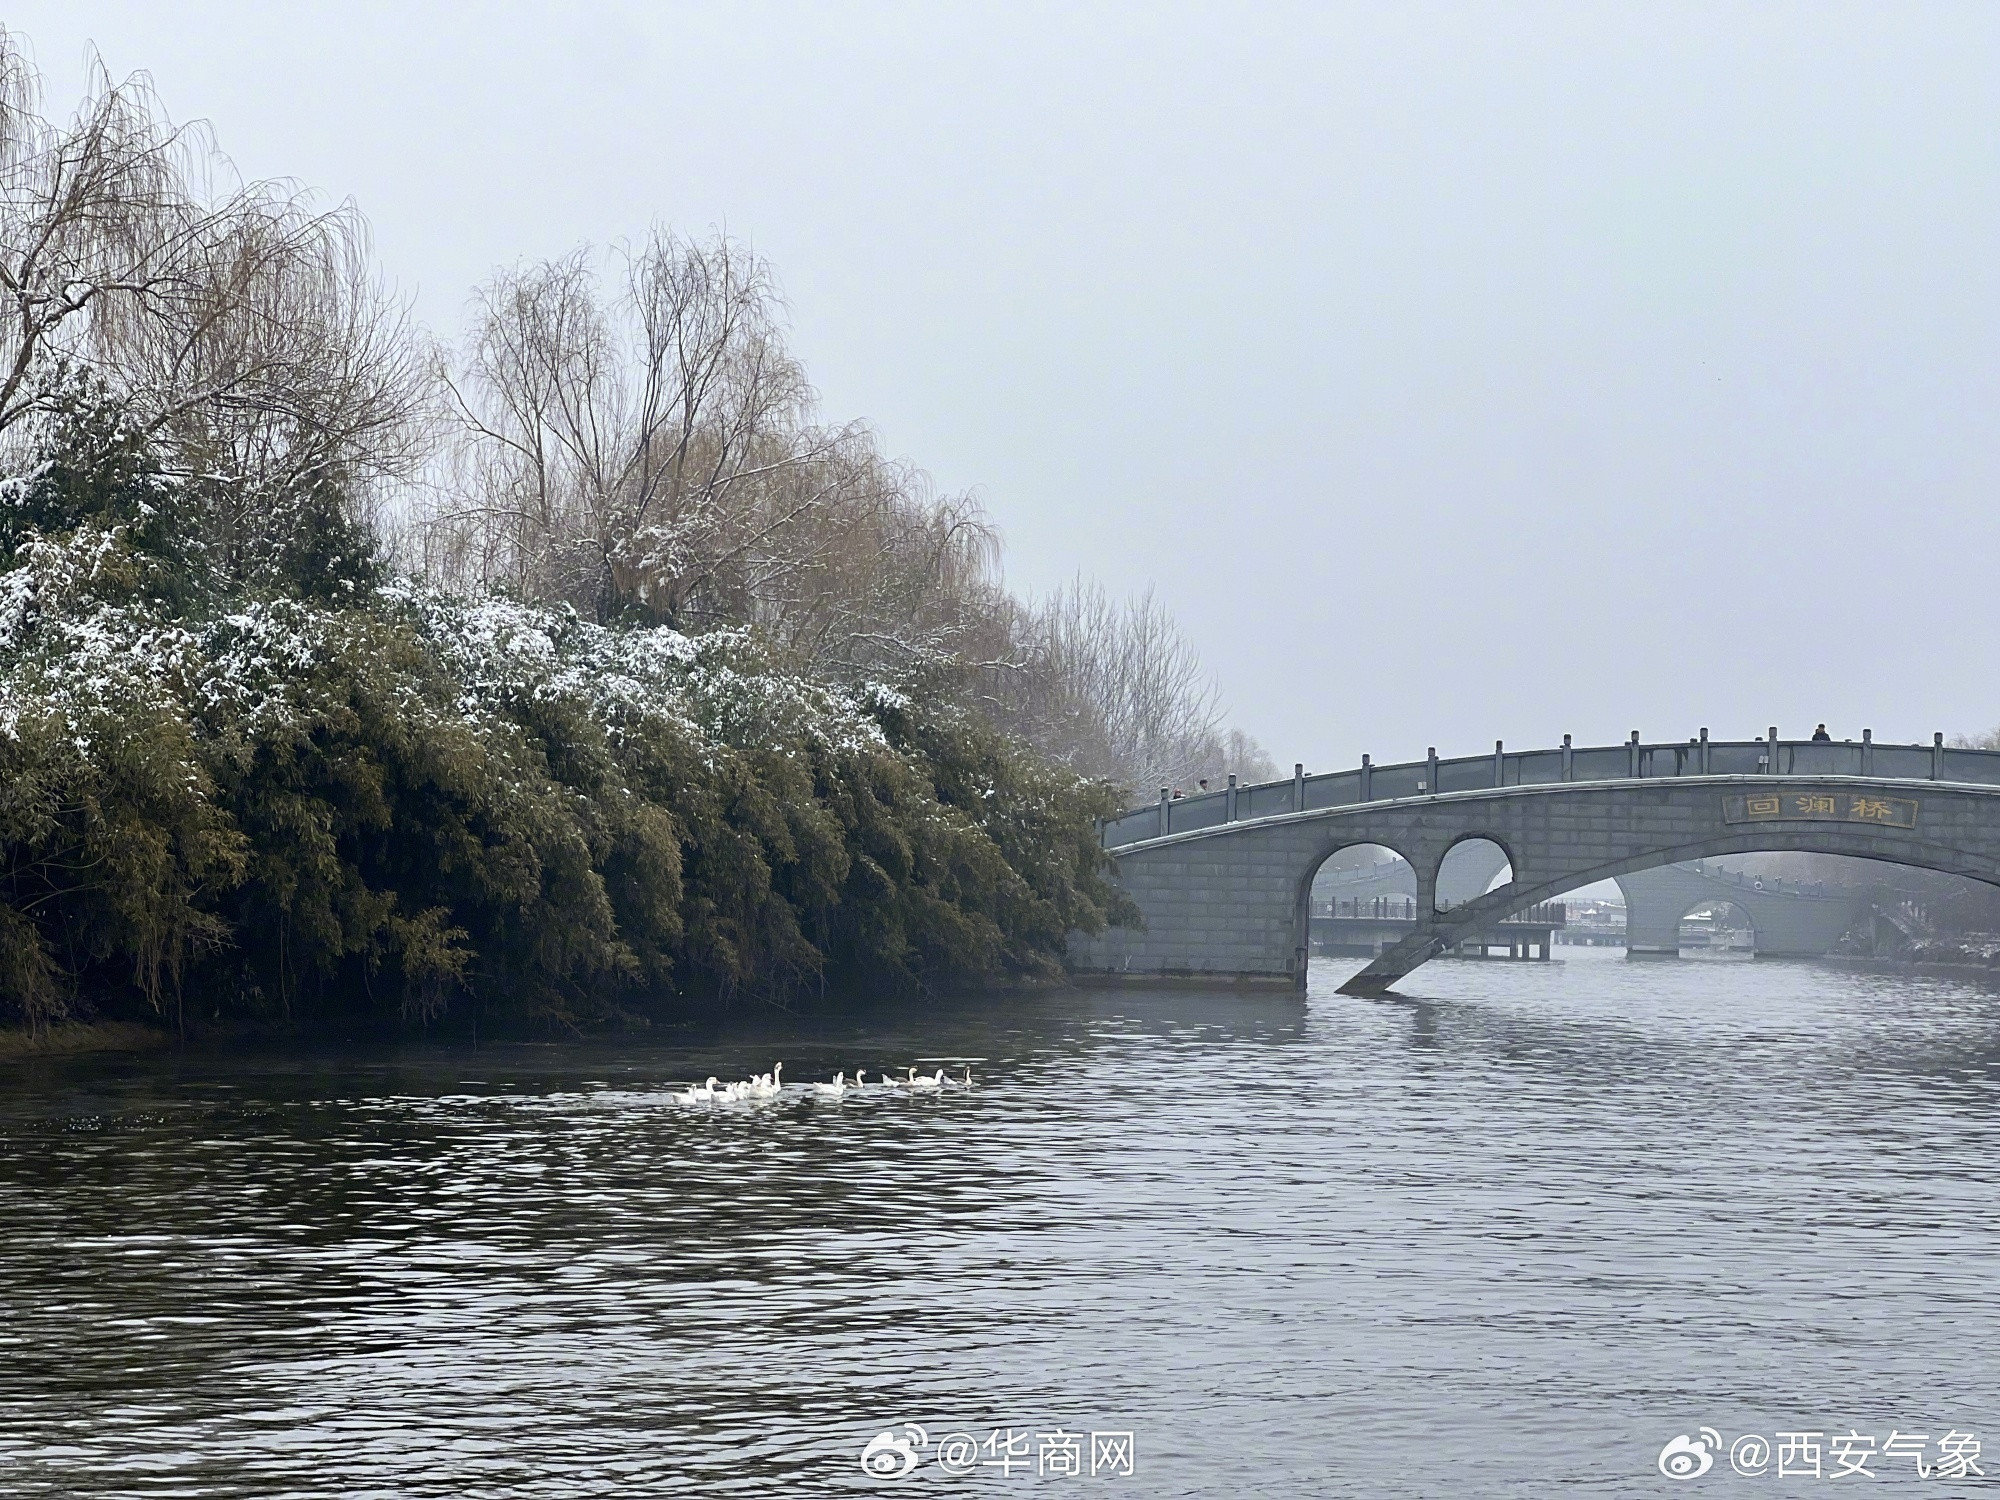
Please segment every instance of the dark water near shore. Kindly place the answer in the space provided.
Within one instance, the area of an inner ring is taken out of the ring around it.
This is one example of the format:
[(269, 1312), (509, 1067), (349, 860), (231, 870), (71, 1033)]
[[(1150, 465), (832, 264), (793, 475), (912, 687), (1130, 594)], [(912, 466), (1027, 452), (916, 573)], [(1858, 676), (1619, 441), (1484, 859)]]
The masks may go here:
[[(81, 1058), (0, 1066), (0, 1493), (9, 1496), (560, 1496), (867, 1491), (862, 1444), (905, 1421), (943, 1435), (1076, 1433), (1083, 1477), (940, 1473), (933, 1460), (883, 1492), (1186, 1495), (1501, 1495), (1797, 1492), (1808, 1480), (1660, 1476), (1660, 1446), (1678, 1433), (1899, 1432), (1977, 1434), (2000, 1476), (2000, 995), (1968, 982), (1769, 963), (1631, 964), (1609, 951), (1571, 950), (1558, 965), (1433, 963), (1388, 1002), (1337, 998), (1330, 967), (1308, 997), (1078, 992), (732, 1036), (700, 1049), (569, 1047), (326, 1056)], [(976, 1058), (973, 1092), (691, 1110), (666, 1099), (668, 1081), (786, 1065), (796, 1079), (947, 1056)], [(1090, 1432), (1132, 1432), (1133, 1476), (1090, 1478)], [(1872, 1464), (1887, 1490), (1918, 1483), (1902, 1457)]]

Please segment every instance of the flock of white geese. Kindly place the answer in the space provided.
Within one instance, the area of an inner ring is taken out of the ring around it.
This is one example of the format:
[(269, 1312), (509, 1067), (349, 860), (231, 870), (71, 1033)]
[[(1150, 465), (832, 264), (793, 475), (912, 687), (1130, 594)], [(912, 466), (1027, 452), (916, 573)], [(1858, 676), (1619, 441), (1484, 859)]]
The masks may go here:
[(960, 1078), (952, 1078), (941, 1067), (929, 1076), (920, 1075), (914, 1065), (906, 1068), (907, 1077), (899, 1079), (885, 1070), (877, 1083), (865, 1083), (865, 1070), (857, 1069), (850, 1083), (843, 1069), (832, 1081), (789, 1086), (782, 1081), (783, 1062), (777, 1062), (771, 1071), (746, 1080), (718, 1085), (719, 1080), (712, 1075), (703, 1083), (669, 1095), (679, 1104), (693, 1106), (778, 1100), (789, 1095), (838, 1101), (851, 1094), (917, 1093), (940, 1093), (952, 1089), (969, 1090), (974, 1086), (969, 1064)]

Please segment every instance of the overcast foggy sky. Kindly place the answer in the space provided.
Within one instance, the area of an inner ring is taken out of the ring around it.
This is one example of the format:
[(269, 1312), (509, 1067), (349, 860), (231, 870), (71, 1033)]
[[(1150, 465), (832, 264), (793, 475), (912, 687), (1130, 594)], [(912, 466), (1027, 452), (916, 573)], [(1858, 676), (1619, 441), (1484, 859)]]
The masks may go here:
[(1043, 591), (1082, 569), (1123, 592), (1154, 583), (1224, 683), (1234, 717), (1288, 767), (1556, 742), (1809, 730), (1910, 740), (2000, 723), (2000, 427), (2000, 9), (1989, 5), (1077, 7), (643, 5), (546, 8), (61, 3), (10, 8), (66, 112), (93, 41), (115, 75), (148, 68), (176, 118), (207, 118), (246, 176), (288, 175), (364, 208), (384, 263), (439, 331), (455, 332), (467, 291), (498, 265), (646, 230), (724, 226), (774, 260), (793, 307), (797, 345), (834, 418), (862, 417), (947, 489), (975, 488), (1007, 537), (1010, 582)]

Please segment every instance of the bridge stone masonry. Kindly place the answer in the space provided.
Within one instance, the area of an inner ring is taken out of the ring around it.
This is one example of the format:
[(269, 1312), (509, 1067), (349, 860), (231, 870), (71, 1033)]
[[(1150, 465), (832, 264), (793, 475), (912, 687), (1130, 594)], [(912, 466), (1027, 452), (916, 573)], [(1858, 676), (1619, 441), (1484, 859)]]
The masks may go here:
[[(1141, 807), (1105, 824), (1101, 838), (1144, 925), (1071, 937), (1071, 968), (1081, 980), (1197, 980), (1305, 986), (1313, 876), (1325, 859), (1346, 846), (1380, 844), (1407, 859), (1416, 877), (1419, 921), (1411, 932), (1342, 985), (1344, 993), (1379, 994), (1418, 966), (1528, 906), (1620, 874), (1719, 855), (1779, 851), (1840, 854), (1941, 871), (2000, 885), (2000, 753), (1947, 747), (1939, 734), (1927, 745), (1782, 740), (1774, 728), (1760, 740), (1641, 743), (1636, 733), (1624, 745), (1509, 752), (1497, 743), (1491, 755), (1374, 766), (1365, 756), (1359, 769), (1243, 787)], [(1497, 843), (1512, 868), (1508, 883), (1460, 904), (1439, 901), (1438, 873), (1452, 847), (1471, 838)]]

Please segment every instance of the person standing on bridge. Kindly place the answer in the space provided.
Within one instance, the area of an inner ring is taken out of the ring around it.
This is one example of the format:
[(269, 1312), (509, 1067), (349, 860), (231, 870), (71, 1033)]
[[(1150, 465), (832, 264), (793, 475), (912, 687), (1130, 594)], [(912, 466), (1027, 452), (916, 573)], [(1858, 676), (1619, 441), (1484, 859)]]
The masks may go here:
[(1830, 742), (1831, 737), (1825, 724), (1821, 723), (1816, 728), (1811, 737), (1812, 742)]

